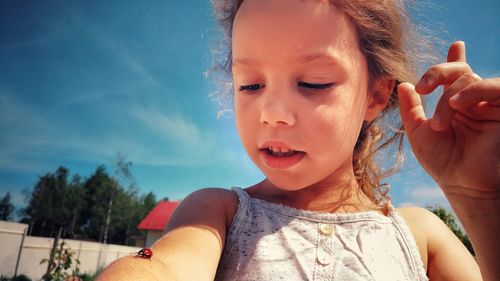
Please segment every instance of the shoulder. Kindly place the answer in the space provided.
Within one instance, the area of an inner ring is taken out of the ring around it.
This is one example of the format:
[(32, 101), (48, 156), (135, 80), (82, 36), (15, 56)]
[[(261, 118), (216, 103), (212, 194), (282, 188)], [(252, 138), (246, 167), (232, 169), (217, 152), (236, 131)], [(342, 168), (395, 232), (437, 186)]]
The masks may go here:
[(404, 206), (397, 209), (399, 213), (404, 219), (407, 224), (414, 235), (419, 237), (425, 239), (427, 244), (430, 240), (430, 239), (436, 236), (436, 233), (440, 233), (444, 230), (451, 232), (448, 228), (442, 221), (440, 218), (430, 211), (424, 208), (412, 206)]
[[(176, 217), (181, 217), (186, 220), (186, 216), (191, 217), (195, 216), (198, 217), (211, 217), (222, 220), (227, 229), (231, 223), (232, 219), (238, 208), (238, 199), (235, 192), (227, 189), (219, 188), (203, 188), (193, 192), (184, 199), (181, 202), (174, 214), (174, 224)], [(172, 227), (171, 225), (167, 226), (167, 230)]]
[[(165, 234), (152, 246), (156, 258), (169, 268), (177, 279), (173, 280), (213, 280), (223, 248), (228, 225), (233, 212), (237, 209), (237, 198), (233, 191), (217, 188), (205, 188), (196, 191), (187, 196), (177, 207), (169, 220), (165, 230)], [(192, 268), (198, 269), (193, 272)]]
[(425, 245), (427, 254), (431, 255), (433, 250), (432, 245), (437, 241), (444, 238), (449, 238), (450, 234), (454, 237), (454, 235), (448, 228), (440, 218), (430, 211), (424, 208), (411, 206), (397, 208), (399, 213), (404, 219), (418, 244)]
[(439, 220), (433, 213), (423, 208), (416, 207), (412, 206), (407, 206), (398, 208), (397, 209), (398, 212), (405, 221), (412, 234), (415, 241), (418, 247), (421, 258), (425, 268), (427, 269), (428, 265), (428, 234), (427, 230), (432, 224), (436, 223), (435, 219), (437, 218)]
[(185, 202), (194, 203), (200, 203), (207, 204), (212, 203), (218, 205), (212, 207), (231, 205), (237, 205), (238, 201), (237, 196), (235, 192), (231, 190), (220, 188), (215, 188), (205, 188), (197, 190), (192, 193), (181, 202), (181, 204)]
[(418, 207), (409, 206), (398, 208), (398, 211), (413, 232), (415, 231), (414, 235), (421, 236), (425, 239), (429, 250), (429, 255), (433, 254), (431, 251), (434, 244), (443, 242), (440, 240), (446, 240), (452, 238), (455, 240), (460, 241), (448, 227), (436, 214), (426, 209)]
[(399, 213), (405, 220), (409, 227), (419, 228), (431, 226), (435, 224), (442, 224), (441, 220), (432, 212), (424, 208), (412, 206), (406, 206), (397, 208)]
[[(480, 274), (477, 264), (463, 244), (438, 216), (426, 209), (417, 207), (402, 207), (397, 209), (406, 222), (415, 239), (420, 251), (423, 262), (426, 266), (429, 278), (441, 280), (479, 280)], [(456, 271), (456, 265), (461, 264), (461, 271)]]

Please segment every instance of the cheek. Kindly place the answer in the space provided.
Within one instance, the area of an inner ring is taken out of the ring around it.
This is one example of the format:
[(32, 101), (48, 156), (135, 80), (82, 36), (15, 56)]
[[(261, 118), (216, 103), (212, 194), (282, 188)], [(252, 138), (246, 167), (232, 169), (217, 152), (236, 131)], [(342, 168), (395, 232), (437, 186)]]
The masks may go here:
[(235, 117), (235, 122), (237, 131), (240, 136), (240, 137), (244, 143), (245, 137), (244, 139), (245, 133), (247, 130), (248, 132), (247, 126), (248, 128), (248, 123), (246, 120), (247, 118), (243, 115), (244, 111), (239, 110), (235, 105), (234, 113)]
[[(359, 134), (362, 123), (362, 116), (360, 110), (346, 106), (321, 106), (316, 109), (310, 119), (312, 121), (309, 125), (309, 133), (315, 136), (319, 144), (330, 145), (336, 146), (331, 152), (338, 153), (338, 149), (349, 149), (353, 148)], [(323, 146), (320, 150), (325, 151)], [(319, 135), (318, 132), (322, 132)]]
[(242, 103), (241, 100), (235, 97), (234, 100), (234, 112), (236, 128), (243, 144), (246, 146), (245, 144), (250, 141), (249, 138), (255, 129), (256, 122), (256, 118), (257, 118), (253, 112), (251, 107)]
[(237, 124), (239, 125), (245, 118), (245, 114), (247, 114), (246, 109), (245, 111), (246, 107), (243, 104), (243, 103), (240, 96), (239, 98), (235, 93), (235, 96), (233, 96), (233, 106), (234, 114), (236, 121)]
[(341, 132), (348, 131), (353, 128), (360, 126), (363, 120), (363, 111), (360, 104), (355, 104), (361, 101), (352, 101), (344, 100), (342, 101), (318, 106), (312, 111), (311, 120), (316, 120), (315, 124), (313, 125), (316, 132), (329, 131)]

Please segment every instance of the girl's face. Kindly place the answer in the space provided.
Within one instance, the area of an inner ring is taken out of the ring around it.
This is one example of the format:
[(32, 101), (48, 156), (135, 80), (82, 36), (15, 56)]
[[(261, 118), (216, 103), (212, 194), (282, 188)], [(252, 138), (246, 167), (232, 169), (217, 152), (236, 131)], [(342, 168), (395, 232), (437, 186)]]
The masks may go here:
[(328, 184), (353, 179), (352, 154), (363, 120), (373, 119), (380, 109), (372, 100), (368, 82), (369, 78), (366, 59), (359, 48), (357, 35), (354, 27), (345, 14), (325, 0), (286, 0), (244, 0), (235, 18), (232, 37), (232, 67), (235, 89), (234, 103), (237, 126), (243, 144), (250, 157), (274, 185), (285, 190), (296, 190), (320, 183)]

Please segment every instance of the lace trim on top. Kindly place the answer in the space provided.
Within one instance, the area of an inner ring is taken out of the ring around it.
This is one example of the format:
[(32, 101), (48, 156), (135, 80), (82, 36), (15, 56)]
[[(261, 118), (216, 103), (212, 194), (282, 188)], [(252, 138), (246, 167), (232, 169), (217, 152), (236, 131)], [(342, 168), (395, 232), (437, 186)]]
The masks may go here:
[[(248, 193), (239, 187), (232, 187), (231, 189), (237, 193), (240, 203), (244, 202), (243, 205), (246, 206), (253, 201), (261, 207), (286, 216), (299, 218), (311, 221), (324, 222), (333, 222), (340, 223), (364, 220), (374, 220), (383, 223), (390, 223), (391, 221), (390, 216), (385, 216), (377, 211), (349, 212), (343, 212), (331, 213), (299, 209), (281, 204), (250, 197)], [(390, 213), (395, 208), (390, 208)]]
[[(370, 211), (346, 213), (328, 213), (299, 209), (287, 206), (282, 204), (270, 202), (260, 199), (250, 197), (248, 193), (239, 187), (230, 188), (236, 193), (239, 201), (238, 208), (226, 237), (231, 237), (231, 241), (237, 240), (241, 233), (242, 227), (246, 222), (249, 217), (250, 211), (250, 205), (252, 201), (263, 208), (270, 210), (285, 216), (294, 217), (312, 221), (322, 222), (343, 223), (366, 220), (377, 221), (381, 223), (392, 223), (400, 233), (410, 253), (413, 268), (418, 275), (420, 280), (428, 280), (418, 247), (414, 238), (405, 221), (400, 215), (398, 211), (388, 202), (388, 214), (385, 216), (376, 211)], [(229, 253), (232, 247), (225, 247), (224, 253)], [(235, 243), (227, 243), (232, 246)]]

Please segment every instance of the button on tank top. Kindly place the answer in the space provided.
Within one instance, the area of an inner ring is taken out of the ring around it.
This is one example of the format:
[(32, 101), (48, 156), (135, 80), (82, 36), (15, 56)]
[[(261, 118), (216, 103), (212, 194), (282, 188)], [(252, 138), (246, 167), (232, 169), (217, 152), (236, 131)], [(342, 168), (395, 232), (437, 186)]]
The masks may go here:
[(383, 281), (400, 280), (428, 280), (414, 239), (403, 219), (394, 208), (390, 208), (389, 214), (385, 216), (375, 211), (352, 213), (326, 213), (302, 210), (253, 198), (240, 188), (233, 188), (239, 199), (238, 209), (226, 236), (225, 246), (217, 271), (215, 280), (284, 280), (288, 281), (305, 280), (329, 280), (344, 281), (379, 280)]

